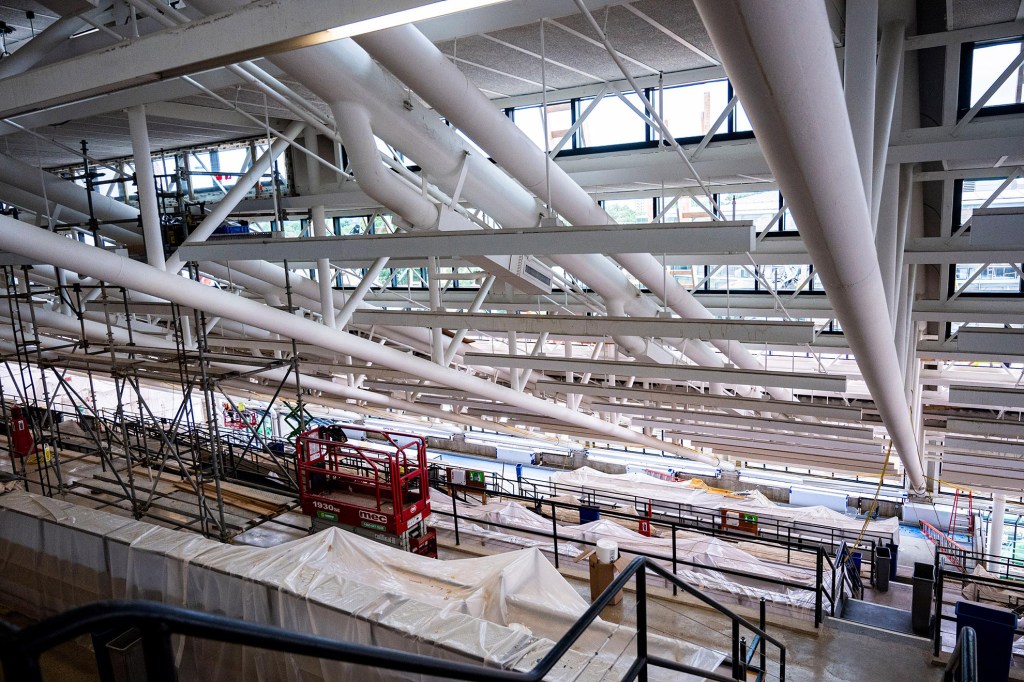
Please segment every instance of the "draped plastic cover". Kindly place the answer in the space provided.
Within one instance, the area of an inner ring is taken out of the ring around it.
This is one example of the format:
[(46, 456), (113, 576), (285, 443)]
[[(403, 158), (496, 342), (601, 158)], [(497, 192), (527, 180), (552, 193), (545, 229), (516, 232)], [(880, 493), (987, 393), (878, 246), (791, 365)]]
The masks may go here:
[[(776, 504), (757, 491), (751, 491), (742, 497), (733, 495), (725, 496), (708, 491), (706, 487), (690, 488), (684, 483), (664, 481), (639, 473), (607, 474), (587, 467), (575, 471), (553, 473), (551, 480), (554, 484), (606, 491), (620, 496), (633, 496), (644, 499), (688, 505), (705, 509), (725, 508), (748, 512), (794, 524), (793, 528), (805, 534), (814, 534), (812, 526), (841, 529), (846, 537), (857, 535), (863, 526), (863, 520), (859, 520), (823, 506), (787, 507)], [(868, 523), (868, 532), (895, 544), (899, 544), (899, 519), (893, 518)]]
[[(816, 576), (812, 569), (766, 561), (741, 549), (735, 544), (712, 537), (679, 532), (675, 540), (677, 561), (697, 565), (678, 564), (677, 575), (689, 584), (730, 596), (745, 604), (755, 604), (762, 598), (777, 605), (814, 609)], [(552, 520), (533, 512), (516, 502), (507, 500), (476, 506), (459, 505), (459, 532), (514, 546), (533, 547), (552, 554), (556, 549), (551, 539), (502, 527), (506, 526), (551, 536)], [(577, 558), (592, 550), (598, 539), (612, 539), (626, 555), (638, 553), (665, 558), (658, 561), (671, 571), (672, 537), (647, 537), (607, 518), (581, 525), (558, 525), (559, 555)], [(452, 519), (438, 512), (452, 513), (451, 501), (440, 495), (432, 497), (434, 512), (430, 521), (436, 528), (451, 529), (454, 525)], [(769, 583), (759, 578), (781, 580), (805, 586), (806, 590)], [(717, 569), (744, 572), (743, 576), (724, 573)], [(823, 581), (829, 585), (830, 578), (827, 572)], [(466, 523), (470, 518), (477, 523)], [(584, 541), (576, 545), (573, 540)]]
[[(418, 652), (441, 658), (521, 670), (531, 669), (588, 605), (535, 548), (475, 559), (440, 561), (406, 553), (336, 529), (271, 548), (226, 545), (204, 538), (17, 490), (0, 496), (0, 593), (8, 603), (38, 617), (97, 600), (115, 598), (150, 599), (329, 637)], [(177, 642), (181, 680), (275, 680), (426, 679), (421, 675), (389, 673), (189, 639)], [(636, 631), (598, 620), (547, 678), (563, 680), (619, 679), (633, 660)], [(661, 655), (704, 669), (715, 669), (723, 655), (672, 639), (657, 642)]]

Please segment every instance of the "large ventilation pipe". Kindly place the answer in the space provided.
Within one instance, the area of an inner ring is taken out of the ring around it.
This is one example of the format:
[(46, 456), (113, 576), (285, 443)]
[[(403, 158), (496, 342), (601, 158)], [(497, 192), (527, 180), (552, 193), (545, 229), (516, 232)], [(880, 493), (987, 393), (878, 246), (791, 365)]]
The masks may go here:
[(0, 61), (0, 79), (6, 78), (22, 73), (32, 67), (44, 57), (56, 49), (67, 40), (84, 25), (85, 21), (76, 14), (62, 16), (43, 30), (22, 47)]
[(905, 467), (913, 491), (924, 492), (925, 481), (909, 407), (906, 399), (872, 233), (871, 219), (840, 79), (825, 6), (813, 0), (779, 3), (754, 0), (696, 0), (697, 7), (757, 134), (760, 145), (799, 225), (800, 232), (877, 407)]
[[(36, 197), (42, 191), (38, 178), (42, 178), (50, 204), (56, 203), (81, 215), (88, 211), (88, 199), (85, 188), (0, 154), (0, 182), (10, 176), (17, 190)], [(210, 273), (217, 277), (239, 279), (244, 276), (276, 287), (279, 294), (290, 283), (295, 295), (302, 297), (310, 310), (319, 308), (320, 292), (318, 284), (297, 272), (286, 274), (283, 268), (265, 261), (241, 261), (218, 266), (217, 271)], [(133, 207), (93, 191), (93, 210), (98, 220), (138, 221), (139, 211)], [(100, 232), (119, 242), (141, 247), (143, 240), (139, 234), (113, 225), (100, 225)], [(418, 335), (414, 330), (389, 330), (388, 335), (412, 347), (423, 350), (430, 348), (429, 334)], [(183, 264), (173, 255), (167, 262), (168, 271), (177, 272)], [(204, 233), (208, 236), (221, 221), (205, 221)], [(259, 293), (266, 293), (262, 287)]]
[(425, 380), (461, 389), (491, 400), (504, 403), (615, 439), (657, 449), (718, 466), (719, 458), (659, 440), (552, 403), (431, 362), (353, 335), (341, 334), (321, 324), (167, 273), (103, 250), (52, 233), (5, 216), (0, 216), (0, 247), (13, 253), (51, 263), (56, 267), (69, 268), (95, 278), (202, 310), (208, 314), (262, 327), (270, 332), (417, 376)]
[[(0, 154), (0, 181), (23, 191), (39, 196), (45, 196), (46, 200), (72, 209), (81, 214), (88, 215), (88, 191), (82, 187), (9, 156)], [(137, 224), (139, 214), (135, 208), (97, 192), (93, 191), (91, 198), (95, 214), (99, 220), (106, 220)], [(131, 246), (142, 246), (144, 240), (137, 232), (114, 225), (99, 225), (99, 233)]]
[[(300, 380), (301, 387), (342, 400), (368, 403), (378, 407), (404, 411), (428, 417), (458, 422), (465, 425), (522, 435), (526, 435), (516, 428), (470, 416), (445, 411), (435, 406), (416, 403), (336, 382), (325, 378), (303, 375)], [(38, 307), (31, 309), (24, 303), (18, 305), (23, 320), (33, 315), (37, 324), (77, 337), (84, 331), (86, 338), (102, 343), (113, 341), (119, 344), (135, 343), (149, 348), (176, 349), (176, 344), (160, 336), (140, 334), (136, 331), (131, 334), (125, 329), (93, 320), (79, 321), (73, 317)], [(222, 386), (258, 392), (272, 396), (277, 385), (295, 386), (294, 376), (285, 369), (272, 369), (253, 375), (257, 383), (246, 380), (234, 380), (222, 382)], [(67, 341), (40, 334), (40, 342), (44, 358), (49, 355), (45, 349), (66, 349)], [(240, 372), (253, 372), (259, 367), (214, 361), (213, 366)], [(0, 324), (0, 336), (11, 339), (12, 327)], [(0, 318), (10, 318), (10, 311), (0, 305)], [(0, 342), (0, 346), (13, 352), (15, 345)]]
[[(420, 95), (491, 155), (510, 174), (537, 196), (546, 196), (549, 182), (552, 206), (570, 222), (576, 224), (611, 224), (613, 220), (568, 174), (555, 164), (507, 117), (503, 115), (467, 77), (411, 24), (360, 36), (355, 40), (383, 65)], [(667, 277), (663, 265), (650, 254), (620, 254), (611, 256), (682, 317), (712, 319), (712, 314), (672, 277)], [(716, 341), (714, 345), (736, 365), (746, 369), (763, 369), (761, 363), (740, 344)], [(792, 391), (774, 388), (769, 392), (778, 399), (792, 399)], [(713, 361), (704, 353), (700, 353), (700, 364), (721, 365), (717, 358)], [(686, 352), (703, 346), (703, 342), (689, 341)], [(585, 275), (586, 270), (576, 272)]]
[[(423, 168), (432, 182), (450, 195), (455, 190), (466, 164), (461, 196), (504, 225), (512, 227), (536, 226), (543, 211), (536, 198), (511, 179), (497, 166), (481, 155), (439, 119), (437, 112), (427, 109), (409, 95), (407, 88), (382, 70), (363, 49), (350, 40), (340, 40), (269, 57), (270, 61), (303, 84), (326, 102), (357, 101), (370, 113), (375, 134), (397, 148)], [(659, 307), (641, 295), (624, 273), (604, 256), (563, 256), (551, 256), (551, 260), (584, 282), (607, 302), (620, 299), (629, 315), (654, 316)], [(699, 365), (722, 366), (722, 360), (703, 342), (690, 342), (685, 347), (685, 354)], [(190, 4), (206, 14), (220, 12), (246, 4), (240, 0), (197, 0)]]

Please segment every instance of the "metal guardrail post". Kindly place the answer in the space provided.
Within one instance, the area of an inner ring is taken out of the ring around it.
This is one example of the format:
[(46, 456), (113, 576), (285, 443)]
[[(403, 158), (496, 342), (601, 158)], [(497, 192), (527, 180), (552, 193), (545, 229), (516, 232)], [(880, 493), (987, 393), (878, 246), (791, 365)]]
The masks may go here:
[(647, 612), (646, 569), (646, 565), (641, 565), (635, 575), (637, 635), (636, 655), (641, 665), (638, 676), (639, 682), (646, 682), (648, 677), (647, 665), (648, 649), (647, 637), (648, 633)]
[[(819, 545), (816, 555), (816, 572), (817, 588), (815, 592), (815, 627), (818, 628), (823, 621), (823, 588), (824, 590), (823, 559), (824, 549)], [(835, 601), (836, 599), (835, 592), (833, 589), (833, 602), (832, 607), (833, 611), (832, 615), (834, 615)]]
[[(767, 675), (767, 656), (766, 649), (767, 643), (764, 637), (759, 637), (759, 661), (761, 673), (761, 679), (765, 679)], [(759, 626), (762, 631), (766, 631), (766, 600), (762, 597), (760, 600)]]
[[(671, 527), (672, 535), (672, 568), (673, 576), (677, 574), (678, 559), (677, 558), (677, 526), (673, 524)], [(678, 587), (673, 583), (673, 596), (678, 596)]]
[(456, 547), (460, 545), (460, 539), (457, 506), (457, 498), (455, 492), (455, 485), (449, 480), (448, 484), (451, 497), (454, 523), (455, 543)]
[(554, 562), (555, 569), (559, 569), (559, 553), (557, 533), (557, 528), (556, 509), (555, 505), (552, 501), (551, 504), (552, 532), (553, 534)]
[(941, 652), (941, 638), (942, 622), (943, 618), (942, 614), (944, 591), (944, 573), (941, 560), (937, 553), (934, 562), (935, 583), (934, 587), (935, 593), (935, 599), (933, 631), (933, 655), (937, 657)]
[(732, 622), (732, 675), (735, 680), (743, 680), (745, 676), (743, 670), (740, 647), (740, 625), (739, 621), (734, 619)]

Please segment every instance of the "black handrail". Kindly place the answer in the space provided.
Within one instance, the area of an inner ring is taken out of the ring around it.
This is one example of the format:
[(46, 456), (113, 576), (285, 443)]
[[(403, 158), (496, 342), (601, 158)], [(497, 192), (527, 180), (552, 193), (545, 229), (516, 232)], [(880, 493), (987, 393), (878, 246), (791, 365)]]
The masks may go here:
[(977, 647), (977, 640), (975, 630), (969, 626), (965, 626), (961, 630), (950, 658), (944, 671), (943, 682), (978, 682)]
[[(176, 676), (170, 636), (180, 635), (347, 663), (454, 679), (476, 681), (501, 680), (521, 682), (538, 682), (548, 674), (632, 578), (637, 578), (637, 657), (623, 679), (645, 679), (648, 666), (666, 668), (727, 682), (736, 679), (737, 660), (733, 658), (733, 679), (712, 671), (705, 671), (650, 655), (647, 650), (646, 571), (651, 570), (731, 619), (734, 633), (743, 627), (779, 649), (779, 680), (785, 681), (785, 648), (781, 642), (644, 557), (637, 557), (624, 569), (531, 670), (519, 672), (434, 658), (423, 655), (352, 642), (343, 642), (280, 628), (152, 602), (128, 601), (106, 601), (79, 607), (20, 630), (0, 621), (0, 659), (6, 679), (22, 682), (43, 682), (39, 659), (45, 652), (80, 636), (104, 631), (138, 629), (141, 635), (149, 682), (175, 682)], [(97, 647), (97, 656), (105, 656), (104, 649)]]
[[(814, 624), (817, 628), (823, 621), (824, 600), (828, 599), (831, 615), (836, 615), (833, 597), (825, 587), (826, 583), (821, 555), (828, 557), (823, 546), (791, 548), (798, 552), (816, 555), (815, 567), (805, 569), (814, 572), (815, 580), (814, 586), (805, 585), (788, 580), (769, 577), (741, 570), (722, 567), (716, 567), (714, 572), (746, 578), (753, 578), (770, 585), (775, 585), (788, 589), (810, 592), (815, 594)], [(559, 567), (558, 544), (559, 539), (554, 509), (579, 510), (577, 505), (546, 500), (543, 504), (551, 507), (552, 529), (547, 531), (510, 525), (490, 520), (468, 519), (473, 523), (499, 528), (541, 537), (553, 539), (555, 555), (553, 559), (555, 566)], [(480, 493), (481, 489), (460, 485), (448, 485), (450, 498), (453, 504), (453, 512), (448, 512), (433, 508), (432, 515), (448, 517), (453, 519), (456, 546), (461, 544), (460, 520), (467, 518), (460, 515), (458, 505), (452, 496), (457, 491), (469, 493)], [(708, 568), (704, 565), (677, 557), (675, 543), (673, 541), (672, 556), (629, 549), (630, 554), (671, 562), (674, 567), (678, 565)], [(691, 528), (669, 520), (657, 520), (655, 524), (670, 528), (674, 541), (677, 530), (687, 530)], [(629, 521), (638, 521), (640, 517), (617, 512), (602, 511), (603, 516)], [(748, 541), (758, 539), (742, 535), (723, 535), (723, 537)], [(573, 543), (594, 546), (595, 542), (575, 538), (567, 539)], [(771, 546), (776, 546), (773, 541), (762, 543)], [(504, 497), (517, 499), (516, 495)]]

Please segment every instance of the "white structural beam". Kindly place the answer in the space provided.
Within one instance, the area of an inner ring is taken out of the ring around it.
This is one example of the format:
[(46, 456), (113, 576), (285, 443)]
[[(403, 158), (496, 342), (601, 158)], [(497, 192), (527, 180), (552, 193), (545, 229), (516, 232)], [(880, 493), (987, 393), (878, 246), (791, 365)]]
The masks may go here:
[(999, 247), (1008, 243), (1024, 244), (1024, 208), (1017, 206), (1013, 207), (983, 208), (972, 211), (969, 239), (972, 246), (983, 247)]
[(1017, 388), (994, 388), (971, 386), (964, 386), (952, 385), (949, 390), (949, 401), (954, 404), (1006, 408), (1024, 408), (1024, 390)]
[(1014, 422), (1002, 420), (957, 418), (949, 418), (946, 423), (945, 432), (950, 433), (959, 433), (972, 435), (991, 436), (1024, 439), (1024, 422)]
[(1001, 354), (1024, 355), (1024, 329), (971, 328), (960, 328), (956, 336), (956, 348), (962, 352), (976, 352), (988, 354)]
[(946, 436), (944, 443), (944, 451), (967, 452), (977, 452), (995, 454), (1019, 459), (1024, 456), (1024, 443), (1016, 443), (998, 440), (969, 438)]
[(288, 0), (267, 0), (247, 5), (230, 12), (210, 16), (189, 23), (118, 43), (111, 47), (4, 79), (0, 117), (5, 117), (125, 88), (234, 63), (256, 57), (318, 44), (462, 10), (464, 3), (447, 0), (432, 2), (421, 0), (351, 0), (341, 3), (330, 0), (303, 0), (301, 12)]
[(557, 358), (534, 356), (514, 356), (498, 354), (466, 353), (463, 358), (465, 364), (563, 372), (570, 370), (580, 374), (588, 373), (656, 379), (667, 381), (688, 381), (780, 387), (784, 388), (841, 392), (846, 390), (847, 380), (846, 376), (792, 372), (781, 372), (704, 367), (692, 365), (672, 365), (577, 358)]
[(812, 343), (814, 339), (814, 322), (783, 321), (773, 322), (734, 320), (600, 316), (492, 314), (482, 313), (455, 313), (424, 311), (358, 311), (353, 318), (356, 324), (365, 325), (464, 328), (493, 332), (515, 331), (524, 334), (550, 333), (586, 337), (628, 336), (709, 339), (720, 339), (759, 343)]
[[(637, 405), (619, 403), (609, 404), (591, 405), (592, 410), (603, 412), (617, 412), (623, 414), (635, 414), (649, 419), (634, 420), (634, 426), (662, 428), (672, 428), (684, 430), (683, 424), (713, 424), (743, 427), (756, 430), (751, 433), (761, 433), (775, 439), (784, 438), (790, 434), (810, 434), (815, 437), (820, 436), (840, 437), (852, 441), (859, 441), (859, 445), (873, 441), (873, 431), (869, 428), (842, 426), (805, 422), (790, 422), (773, 419), (763, 419), (710, 413), (690, 412), (660, 408), (649, 408)], [(673, 422), (657, 421), (653, 419), (669, 419)], [(812, 440), (804, 444), (814, 444)]]
[(693, 392), (602, 386), (593, 384), (572, 384), (550, 381), (540, 381), (535, 384), (534, 393), (542, 395), (574, 394), (608, 398), (618, 398), (663, 404), (686, 405), (748, 410), (769, 413), (796, 414), (836, 420), (859, 421), (863, 414), (860, 408), (819, 404), (796, 401), (791, 402), (762, 399), (745, 398), (737, 396), (713, 395)]
[(754, 229), (751, 221), (715, 221), (699, 223), (675, 223), (624, 225), (604, 225), (470, 231), (465, 230), (348, 237), (274, 239), (226, 239), (194, 245), (183, 244), (179, 251), (186, 260), (279, 260), (300, 261), (326, 257), (332, 259), (373, 259), (383, 257), (463, 257), (498, 255), (640, 253), (673, 253), (748, 252), (754, 250)]

